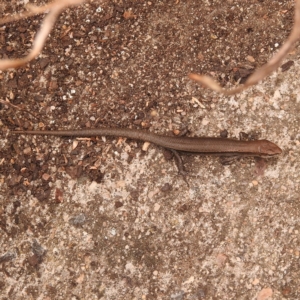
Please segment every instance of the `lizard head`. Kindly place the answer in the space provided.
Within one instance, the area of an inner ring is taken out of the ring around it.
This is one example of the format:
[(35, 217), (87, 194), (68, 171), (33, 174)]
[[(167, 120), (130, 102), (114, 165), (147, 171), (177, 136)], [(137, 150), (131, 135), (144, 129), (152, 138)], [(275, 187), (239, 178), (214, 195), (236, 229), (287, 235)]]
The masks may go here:
[(282, 153), (282, 149), (280, 148), (275, 144), (267, 140), (260, 140), (259, 147), (258, 145), (259, 153), (262, 155), (271, 156), (278, 155)]

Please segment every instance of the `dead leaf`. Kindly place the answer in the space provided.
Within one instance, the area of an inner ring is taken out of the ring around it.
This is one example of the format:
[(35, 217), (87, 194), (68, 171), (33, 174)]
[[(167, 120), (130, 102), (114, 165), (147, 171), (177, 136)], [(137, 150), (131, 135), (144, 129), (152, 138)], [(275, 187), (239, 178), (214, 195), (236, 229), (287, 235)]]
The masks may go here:
[(137, 16), (133, 14), (133, 12), (129, 10), (130, 11), (125, 11), (123, 15), (124, 18), (127, 19), (133, 19), (137, 17)]

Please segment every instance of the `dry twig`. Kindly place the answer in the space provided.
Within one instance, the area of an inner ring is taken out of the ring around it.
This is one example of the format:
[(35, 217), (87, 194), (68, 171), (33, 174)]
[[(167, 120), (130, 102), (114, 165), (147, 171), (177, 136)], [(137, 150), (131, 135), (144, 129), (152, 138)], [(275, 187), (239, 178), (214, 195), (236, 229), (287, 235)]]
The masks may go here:
[(16, 68), (21, 66), (27, 63), (39, 55), (45, 43), (46, 38), (51, 31), (57, 18), (61, 12), (70, 6), (78, 5), (86, 1), (84, 0), (57, 0), (53, 2), (40, 7), (32, 6), (34, 5), (26, 6), (31, 10), (29, 11), (15, 16), (11, 16), (0, 21), (0, 25), (5, 23), (14, 21), (22, 19), (31, 16), (43, 13), (47, 13), (47, 14), (43, 21), (40, 29), (37, 33), (34, 41), (32, 49), (28, 55), (22, 58), (18, 59), (6, 59), (0, 60), (0, 70), (5, 70), (11, 68)]
[(223, 88), (214, 80), (210, 77), (205, 75), (192, 74), (194, 73), (189, 74), (189, 78), (217, 92), (222, 93), (226, 95), (233, 95), (239, 93), (247, 88), (256, 84), (270, 74), (276, 70), (281, 64), (283, 60), (287, 55), (294, 47), (296, 42), (300, 39), (300, 0), (296, 0), (295, 7), (295, 22), (292, 30), (287, 40), (279, 50), (273, 57), (272, 59), (260, 68), (255, 71), (246, 81), (244, 84), (237, 87), (233, 89), (227, 89)]

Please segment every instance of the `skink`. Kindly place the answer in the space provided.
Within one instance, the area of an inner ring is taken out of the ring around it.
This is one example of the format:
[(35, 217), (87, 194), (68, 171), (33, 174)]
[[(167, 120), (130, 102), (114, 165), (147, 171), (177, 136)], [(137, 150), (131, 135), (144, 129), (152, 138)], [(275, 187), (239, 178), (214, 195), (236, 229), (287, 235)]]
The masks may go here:
[(282, 153), (282, 150), (275, 144), (267, 140), (244, 141), (224, 138), (200, 137), (180, 137), (160, 135), (140, 130), (116, 128), (98, 128), (94, 129), (68, 130), (60, 130), (50, 131), (52, 130), (38, 131), (26, 130), (12, 131), (12, 133), (17, 134), (44, 135), (60, 136), (79, 137), (106, 136), (116, 136), (125, 137), (138, 140), (147, 141), (163, 147), (175, 150), (200, 154), (226, 156), (230, 155), (253, 156), (265, 156), (267, 157), (277, 155)]

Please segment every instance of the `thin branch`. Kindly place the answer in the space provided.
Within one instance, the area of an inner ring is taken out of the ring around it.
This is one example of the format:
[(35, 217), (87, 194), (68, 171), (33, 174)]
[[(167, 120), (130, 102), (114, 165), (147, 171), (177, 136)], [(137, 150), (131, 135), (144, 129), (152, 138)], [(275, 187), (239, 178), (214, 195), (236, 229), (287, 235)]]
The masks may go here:
[(50, 8), (53, 6), (53, 3), (52, 3), (39, 7), (29, 4), (26, 5), (26, 9), (29, 11), (20, 13), (19, 14), (6, 17), (1, 20), (0, 21), (0, 25), (2, 25), (8, 23), (13, 22), (30, 17), (36, 15), (44, 13)]
[(46, 38), (51, 31), (59, 14), (68, 7), (81, 4), (86, 0), (57, 0), (42, 7), (30, 6), (30, 10), (28, 13), (24, 13), (14, 16), (6, 18), (0, 22), (1, 24), (14, 21), (28, 17), (34, 15), (43, 13), (49, 11), (43, 21), (40, 29), (36, 35), (31, 52), (26, 56), (22, 58), (18, 59), (6, 59), (0, 60), (0, 70), (5, 70), (11, 68), (16, 68), (21, 66), (27, 63), (39, 55), (45, 43)]
[(260, 68), (255, 71), (246, 81), (244, 84), (237, 87), (233, 89), (226, 89), (221, 87), (215, 80), (210, 77), (205, 75), (193, 74), (194, 73), (189, 74), (189, 78), (201, 84), (206, 87), (211, 89), (217, 92), (222, 93), (226, 95), (233, 95), (239, 93), (247, 88), (256, 84), (270, 74), (276, 70), (281, 65), (283, 60), (291, 50), (295, 47), (295, 43), (300, 39), (300, 0), (296, 0), (295, 7), (295, 22), (292, 30), (287, 40), (279, 50), (273, 57), (272, 59)]

